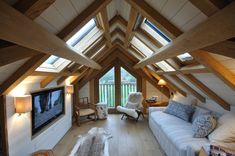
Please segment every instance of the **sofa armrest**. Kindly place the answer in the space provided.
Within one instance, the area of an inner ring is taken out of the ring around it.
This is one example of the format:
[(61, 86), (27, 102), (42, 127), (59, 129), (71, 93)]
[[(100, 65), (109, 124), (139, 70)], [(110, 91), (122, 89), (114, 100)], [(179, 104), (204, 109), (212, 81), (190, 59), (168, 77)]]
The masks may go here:
[(149, 114), (151, 114), (153, 112), (157, 111), (161, 111), (165, 110), (166, 107), (149, 107)]

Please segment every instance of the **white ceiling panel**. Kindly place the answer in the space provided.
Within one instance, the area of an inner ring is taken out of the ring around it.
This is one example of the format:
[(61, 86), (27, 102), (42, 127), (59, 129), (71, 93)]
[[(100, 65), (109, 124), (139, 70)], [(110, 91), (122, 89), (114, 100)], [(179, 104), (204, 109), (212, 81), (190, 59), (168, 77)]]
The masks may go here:
[(39, 16), (39, 17), (35, 19), (36, 24), (37, 23), (45, 29), (50, 32), (54, 34), (56, 34), (60, 31), (52, 25), (43, 18)]
[(171, 20), (172, 23), (179, 28), (181, 28), (183, 26), (195, 17), (201, 13), (201, 11), (192, 4), (193, 3), (187, 2), (182, 8)]
[(174, 15), (175, 17), (175, 15), (183, 6), (187, 1), (185, 0), (168, 0), (161, 10), (161, 12), (160, 13), (165, 17), (168, 19), (171, 19)]
[(202, 73), (198, 74), (193, 74), (194, 76), (209, 88), (212, 90), (219, 96), (225, 100), (230, 104), (235, 105), (235, 91), (233, 90), (222, 81), (213, 74), (211, 73)]
[(18, 68), (19, 67), (25, 63), (28, 59), (29, 58), (21, 60), (20, 60), (10, 64), (0, 67), (0, 76), (1, 74), (0, 79), (0, 83), (1, 83), (11, 76)]
[(167, 0), (145, 0), (149, 5), (159, 12), (160, 12), (163, 7), (167, 2)]
[(95, 1), (93, 0), (68, 0), (66, 1), (70, 1), (72, 5), (75, 9), (77, 13), (78, 14), (79, 14), (85, 9), (93, 2)]
[(108, 19), (109, 21), (114, 17), (117, 12), (117, 9), (116, 4), (114, 0), (111, 1), (113, 2), (111, 2), (107, 5), (107, 9)]

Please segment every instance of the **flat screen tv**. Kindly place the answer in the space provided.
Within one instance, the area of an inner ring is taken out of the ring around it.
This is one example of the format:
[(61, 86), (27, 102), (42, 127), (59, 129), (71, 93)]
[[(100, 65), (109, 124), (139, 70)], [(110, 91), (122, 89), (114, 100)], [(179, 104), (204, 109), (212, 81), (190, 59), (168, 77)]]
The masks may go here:
[(59, 87), (61, 88), (56, 88), (48, 90), (37, 92), (32, 93), (32, 135), (36, 134), (39, 131), (47, 125), (53, 121), (61, 115), (64, 114), (65, 101), (64, 98), (64, 87)]

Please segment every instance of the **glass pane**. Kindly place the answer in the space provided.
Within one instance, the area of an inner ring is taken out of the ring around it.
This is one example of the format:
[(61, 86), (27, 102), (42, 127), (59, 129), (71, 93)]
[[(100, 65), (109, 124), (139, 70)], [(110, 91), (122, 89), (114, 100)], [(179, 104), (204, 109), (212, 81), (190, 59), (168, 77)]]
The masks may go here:
[(185, 61), (189, 61), (193, 59), (193, 58), (189, 53), (185, 53), (177, 56), (180, 60), (184, 62)]
[(83, 26), (78, 32), (69, 39), (66, 43), (71, 46), (74, 46), (85, 36), (96, 26), (95, 20), (93, 19), (91, 19), (88, 23)]
[(115, 108), (115, 81), (114, 70), (114, 66), (112, 69), (108, 71), (104, 76), (99, 79), (99, 102), (102, 102), (107, 103), (108, 107), (111, 108)]
[(121, 68), (121, 106), (125, 106), (127, 101), (128, 96), (130, 92), (136, 92), (137, 90), (137, 81), (135, 77), (133, 76), (123, 68)]
[(52, 65), (60, 58), (58, 57), (53, 55), (49, 57), (44, 63), (51, 64)]
[(170, 41), (171, 43), (171, 39), (158, 28), (152, 23), (148, 20), (146, 18), (142, 24), (141, 23), (141, 28), (143, 29), (156, 39), (164, 46), (168, 44)]

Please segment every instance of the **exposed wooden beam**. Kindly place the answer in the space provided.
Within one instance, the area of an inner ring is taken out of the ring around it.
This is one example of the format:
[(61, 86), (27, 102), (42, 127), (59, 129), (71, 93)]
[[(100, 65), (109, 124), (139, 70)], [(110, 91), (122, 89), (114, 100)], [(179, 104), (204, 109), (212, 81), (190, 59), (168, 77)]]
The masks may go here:
[(235, 59), (235, 42), (231, 41), (225, 41), (218, 43), (201, 49), (207, 51), (208, 51), (208, 52), (217, 54), (233, 58)]
[(208, 73), (209, 71), (205, 66), (201, 65), (186, 65), (188, 66), (181, 67), (179, 70), (180, 72), (184, 74), (191, 73)]
[(140, 13), (144, 16), (160, 29), (170, 37), (171, 37), (173, 40), (174, 36), (179, 36), (181, 33), (181, 31), (176, 27), (168, 21), (166, 20), (165, 20), (164, 16), (160, 15), (162, 14), (160, 13), (153, 8), (146, 2), (142, 0), (125, 0)]
[(117, 27), (117, 28), (114, 29), (111, 33), (111, 37), (113, 37), (118, 34), (124, 38), (125, 38), (125, 34), (121, 29)]
[(1, 95), (0, 98), (0, 118), (1, 118), (0, 122), (0, 126), (1, 140), (1, 154), (5, 156), (9, 156), (8, 138), (7, 121), (7, 112), (6, 114), (7, 108), (6, 101), (6, 97), (5, 95)]
[(74, 73), (67, 71), (68, 72), (64, 71), (59, 73), (49, 72), (47, 72), (35, 71), (31, 73), (30, 76), (52, 76), (56, 77), (61, 76), (76, 76), (80, 75), (80, 72), (76, 72)]
[(181, 35), (181, 36), (177, 38), (171, 43), (159, 49), (159, 51), (154, 53), (153, 55), (139, 62), (135, 67), (136, 68), (142, 67), (148, 64), (152, 64), (153, 63), (185, 53), (185, 51), (192, 51), (206, 47), (220, 42), (231, 38), (235, 36), (235, 2), (234, 2), (229, 5), (223, 9), (212, 16), (208, 18), (208, 20), (200, 24), (194, 28)]
[(79, 30), (90, 20), (95, 17), (96, 14), (99, 14), (97, 13), (112, 1), (110, 0), (96, 0), (91, 4), (71, 22), (59, 33), (58, 32), (57, 36), (64, 39), (65, 41), (72, 37), (75, 33)]
[(54, 81), (55, 76), (47, 76), (47, 78), (43, 79), (40, 83), (40, 87), (43, 88), (44, 88), (51, 82), (52, 82), (53, 79)]
[(20, 0), (14, 5), (14, 9), (15, 8), (19, 11), (24, 14), (28, 17), (33, 20), (39, 16), (40, 16), (40, 14), (46, 10), (49, 6), (55, 2), (55, 0)]
[(111, 47), (111, 38), (109, 24), (107, 12), (107, 10), (105, 6), (102, 10), (101, 8), (100, 14), (102, 23), (102, 26), (104, 30), (104, 35), (107, 41), (108, 46)]
[(124, 46), (127, 47), (129, 43), (130, 37), (131, 39), (133, 29), (135, 25), (138, 14), (138, 13), (132, 6), (131, 9), (129, 17), (130, 17), (128, 23), (126, 32), (126, 36)]
[(212, 16), (214, 14), (218, 11), (219, 11), (219, 7), (218, 9), (217, 6), (216, 6), (209, 0), (199, 0), (201, 1), (195, 0), (189, 0), (190, 2), (200, 10), (206, 15), (208, 16)]
[(39, 65), (43, 63), (45, 59), (49, 57), (49, 56), (44, 54), (41, 54), (34, 56), (23, 64), (20, 68), (19, 68), (7, 79), (0, 85), (0, 95), (5, 95), (7, 94), (21, 82), (35, 70)]
[(175, 80), (173, 81), (175, 81), (182, 86), (187, 90), (198, 99), (202, 102), (205, 103), (206, 101), (205, 97), (204, 97), (192, 88), (182, 80), (176, 76), (175, 75), (171, 75), (171, 78)]
[(186, 97), (187, 95), (187, 93), (185, 92), (177, 86), (174, 84), (168, 79), (164, 76), (162, 76), (156, 75), (158, 74), (153, 71), (148, 69), (146, 70), (150, 71), (148, 72), (152, 74), (152, 76), (159, 80), (159, 78), (160, 78), (164, 79), (167, 83), (167, 84), (169, 87), (170, 88), (174, 91), (175, 91)]
[(34, 50), (22, 47), (17, 45), (12, 45), (14, 46), (11, 46), (3, 48), (0, 49), (0, 55), (1, 53), (0, 62), (0, 67), (14, 62), (19, 60), (24, 59), (29, 57), (34, 56), (39, 54), (40, 53)]
[(127, 23), (128, 24), (126, 20), (120, 15), (116, 14), (118, 15), (116, 15), (109, 21), (109, 25), (111, 26), (116, 23), (118, 23), (123, 26), (126, 27), (127, 27)]
[[(52, 55), (54, 55), (70, 60), (93, 68), (100, 69), (100, 67), (97, 63), (81, 54), (78, 53), (74, 48), (70, 47), (63, 41), (54, 35), (55, 34), (50, 33), (37, 24), (32, 21), (22, 14), (21, 14), (3, 1), (0, 1), (0, 30), (1, 28), (0, 38), (17, 44), (35, 50)], [(36, 35), (31, 35), (33, 34), (38, 34)]]
[(195, 77), (193, 75), (189, 74), (183, 75), (182, 73), (183, 78), (184, 77), (192, 83), (197, 87), (205, 94), (221, 106), (225, 109), (228, 110), (230, 110), (230, 104), (225, 101), (225, 100), (220, 97), (210, 89), (206, 86), (200, 81)]
[(191, 53), (190, 54), (198, 61), (203, 65), (207, 67), (210, 70), (217, 76), (226, 84), (234, 90), (235, 90), (235, 75), (230, 71), (223, 65), (217, 61), (208, 53), (202, 50), (198, 50)]

